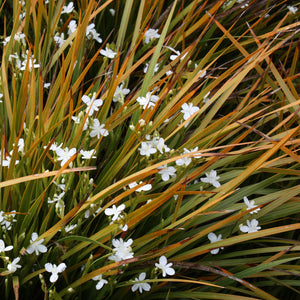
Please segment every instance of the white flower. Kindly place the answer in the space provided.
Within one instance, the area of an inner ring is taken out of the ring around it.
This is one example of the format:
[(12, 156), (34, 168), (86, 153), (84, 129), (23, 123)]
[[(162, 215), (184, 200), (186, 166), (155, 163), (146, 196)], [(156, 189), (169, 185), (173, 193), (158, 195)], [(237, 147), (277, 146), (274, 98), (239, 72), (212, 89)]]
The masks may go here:
[(215, 170), (211, 170), (210, 173), (204, 173), (206, 174), (206, 178), (201, 178), (201, 181), (205, 183), (209, 183), (213, 185), (213, 186), (217, 188), (221, 186), (221, 185), (218, 181), (218, 179), (221, 177), (217, 176), (217, 172)]
[[(149, 63), (146, 63), (144, 67), (143, 72), (146, 74), (148, 70), (149, 66)], [(159, 70), (159, 66), (160, 66), (158, 62), (157, 65), (156, 63), (154, 69), (153, 74), (154, 74)]]
[(109, 12), (110, 12), (112, 16), (115, 16), (115, 9), (111, 8), (110, 10), (109, 8)]
[(46, 90), (47, 89), (51, 86), (51, 83), (44, 83), (43, 86)]
[[(190, 154), (192, 152), (197, 152), (198, 151), (198, 147), (194, 147), (196, 148), (190, 150)], [(192, 157), (197, 158), (201, 158), (202, 157), (201, 154), (200, 152), (200, 154), (196, 154)]]
[(125, 88), (123, 88), (124, 83), (120, 83), (122, 84), (118, 86), (117, 87), (114, 93), (113, 100), (114, 102), (118, 102), (123, 103), (124, 101), (124, 96), (128, 94), (129, 94), (130, 90)]
[(17, 263), (20, 261), (20, 257), (16, 257), (18, 258), (15, 258), (12, 262), (7, 265), (7, 269), (11, 272), (14, 273), (17, 269), (23, 267)]
[[(75, 116), (70, 117), (72, 118), (72, 119), (75, 123), (76, 124), (80, 124), (81, 122), (82, 121), (83, 121), (85, 117), (84, 118), (84, 113), (81, 111), (77, 117)], [(88, 118), (87, 117), (83, 126), (83, 131), (87, 130), (88, 129), (89, 117)]]
[(46, 263), (45, 266), (46, 271), (50, 273), (52, 273), (50, 277), (50, 282), (54, 283), (55, 282), (57, 281), (58, 277), (58, 273), (62, 273), (66, 268), (67, 267), (65, 263), (62, 263), (57, 266), (55, 265), (57, 264)]
[(20, 32), (19, 32), (15, 34), (14, 39), (16, 41), (20, 42), (24, 45), (25, 45), (26, 37), (25, 39), (25, 34)]
[(59, 183), (55, 181), (53, 182), (57, 187), (63, 191), (65, 190), (65, 182), (64, 178), (62, 178), (61, 183)]
[(117, 207), (114, 205), (110, 208), (105, 209), (105, 215), (109, 216), (113, 215), (112, 220), (113, 221), (115, 221), (119, 219), (119, 216), (121, 212), (125, 209), (125, 204), (122, 204)]
[[(191, 157), (183, 157), (185, 158), (181, 158), (177, 160), (176, 161), (176, 165), (181, 166), (187, 166), (191, 163), (192, 159)], [(185, 148), (184, 149), (183, 155), (184, 154), (185, 154), (193, 152), (198, 151), (198, 147), (195, 148), (190, 150), (189, 150)], [(201, 156), (200, 155), (196, 155), (193, 157), (197, 158), (201, 158)]]
[(98, 111), (100, 106), (102, 106), (103, 102), (103, 100), (99, 99), (95, 99), (96, 97), (96, 93), (94, 93), (91, 99), (89, 96), (85, 95), (82, 96), (82, 100), (87, 106), (86, 111), (90, 117), (95, 112), (93, 111)]
[(119, 261), (131, 258), (133, 258), (134, 253), (132, 251), (131, 244), (134, 242), (132, 241), (134, 240), (130, 239), (125, 242), (121, 237), (118, 241), (118, 239), (114, 239), (113, 238), (112, 243), (115, 248), (113, 250), (114, 254), (110, 256), (109, 257), (110, 260)]
[(241, 224), (240, 226), (240, 230), (245, 233), (250, 233), (255, 232), (261, 229), (260, 225), (259, 227), (258, 225), (258, 221), (255, 219), (250, 220), (252, 221), (246, 220), (247, 224), (248, 225), (245, 225)]
[[(40, 64), (37, 64), (35, 63), (36, 61), (37, 60), (32, 57), (29, 57), (28, 60), (28, 68), (30, 72), (32, 69), (33, 68), (39, 68), (40, 66)], [(22, 67), (21, 65), (20, 70), (24, 71), (26, 67), (27, 63), (27, 58), (23, 61), (22, 62)]]
[(165, 146), (164, 139), (160, 137), (161, 138), (157, 137), (153, 137), (153, 138), (150, 142), (151, 145), (152, 143), (152, 146), (156, 148), (162, 155), (164, 151), (165, 152), (169, 152), (170, 150), (170, 149), (166, 144)]
[(170, 267), (174, 264), (170, 263), (167, 263), (167, 258), (165, 256), (161, 256), (159, 259), (159, 263), (155, 263), (155, 266), (160, 269), (161, 269), (163, 274), (162, 275), (164, 278), (166, 275), (170, 275), (171, 276), (175, 274), (175, 270), (172, 268)]
[(26, 11), (25, 11), (19, 15), (19, 20), (21, 21), (25, 18), (26, 14)]
[(89, 218), (92, 214), (95, 217), (101, 209), (101, 208), (100, 206), (97, 210), (96, 207), (96, 205), (92, 203), (90, 206), (90, 208), (85, 211), (85, 218)]
[(57, 202), (62, 199), (65, 194), (64, 190), (63, 192), (58, 195), (55, 193), (53, 197), (53, 198), (52, 200), (49, 196), (48, 199), (48, 203), (50, 204), (56, 202)]
[(183, 116), (184, 120), (187, 120), (188, 119), (193, 115), (199, 110), (199, 107), (195, 106), (194, 107), (192, 103), (186, 104), (188, 103), (184, 103), (181, 107), (181, 113), (185, 114)]
[(74, 229), (79, 225), (75, 224), (72, 224), (74, 225), (66, 225), (64, 228), (64, 229), (66, 233), (69, 232), (73, 231), (73, 229)]
[(293, 14), (295, 14), (298, 10), (298, 8), (293, 6), (287, 6), (288, 10)]
[(65, 149), (59, 148), (58, 147), (55, 151), (58, 156), (57, 160), (60, 161), (61, 161), (61, 166), (63, 166), (76, 152), (76, 148), (71, 148), (69, 151), (68, 147), (63, 148)]
[(180, 51), (173, 50), (175, 51), (172, 51), (176, 54), (170, 55), (170, 59), (173, 61), (174, 60), (180, 55)]
[[(223, 240), (222, 239), (222, 235), (221, 234), (217, 236), (215, 233), (212, 232), (208, 234), (208, 238), (212, 244), (213, 243), (219, 241)], [(216, 248), (218, 249), (214, 249), (210, 251), (213, 254), (217, 254), (219, 252), (220, 248)], [(221, 249), (224, 249), (224, 247), (221, 247)]]
[[(24, 46), (25, 44), (25, 34), (20, 32), (16, 33), (14, 36), (14, 40), (18, 42), (21, 42)], [(10, 40), (11, 36), (7, 36), (2, 43), (3, 43), (4, 46), (7, 45), (7, 44)]]
[(3, 240), (1, 238), (0, 241), (0, 253), (3, 252), (9, 251), (13, 249), (13, 248), (12, 244), (11, 246), (6, 246), (5, 248), (5, 244)]
[[(249, 210), (253, 208), (257, 207), (257, 205), (255, 205), (255, 201), (254, 200), (250, 200), (250, 202), (246, 196), (244, 197), (243, 198), (244, 202), (247, 207), (247, 210)], [(257, 213), (260, 209), (261, 208), (257, 208), (257, 209), (250, 212), (250, 214)]]
[[(6, 156), (3, 152), (2, 157), (2, 166), (5, 167), (9, 167), (10, 165), (11, 159), (11, 155), (10, 157), (7, 153)], [(0, 151), (0, 166), (1, 164), (1, 149)], [(19, 162), (19, 160), (16, 160), (15, 163), (16, 166)], [(9, 152), (12, 153), (12, 152), (13, 151)]]
[(74, 8), (73, 2), (70, 2), (67, 6), (63, 6), (63, 9), (61, 13), (62, 14), (68, 13), (67, 14), (72, 12)]
[(45, 239), (41, 239), (37, 241), (38, 237), (38, 234), (35, 232), (33, 232), (32, 235), (30, 242), (32, 244), (26, 249), (27, 253), (32, 254), (34, 252), (37, 254), (35, 255), (39, 255), (39, 252), (44, 253), (48, 252), (47, 251), (47, 247), (46, 246), (42, 244), (44, 240)]
[[(56, 152), (57, 149), (62, 149), (61, 146), (62, 148), (62, 143), (59, 145), (58, 146), (56, 142), (54, 142), (50, 147), (49, 149)], [(47, 146), (44, 146), (44, 148), (47, 148)]]
[(3, 42), (2, 42), (4, 46), (8, 44), (10, 40), (11, 36), (7, 36), (7, 38), (6, 36)]
[(142, 142), (141, 145), (141, 147), (137, 149), (139, 150), (141, 155), (146, 155), (148, 157), (152, 154), (156, 153), (157, 151), (157, 149), (153, 147), (153, 145), (151, 143), (147, 142)]
[(123, 226), (121, 223), (120, 228), (123, 232), (126, 232), (128, 229), (128, 225), (126, 224)]
[(2, 211), (0, 211), (0, 221), (2, 228), (2, 230), (11, 230), (12, 228), (12, 223), (17, 221), (14, 218), (16, 214), (12, 212), (16, 212), (15, 211), (14, 209), (10, 214), (6, 214)]
[(109, 134), (108, 130), (104, 128), (105, 126), (105, 124), (100, 124), (99, 120), (97, 119), (93, 119), (93, 123), (91, 127), (90, 126), (91, 131), (90, 133), (90, 137), (95, 137), (96, 135), (99, 140), (101, 136), (107, 136)]
[(97, 41), (98, 43), (102, 43), (102, 39), (100, 38), (100, 34), (96, 32), (95, 27), (94, 29), (95, 25), (93, 22), (92, 24), (88, 25), (86, 29), (86, 37), (89, 39), (93, 39)]
[[(151, 184), (146, 184), (142, 186), (136, 190), (136, 192), (147, 191), (151, 190), (152, 186)], [(138, 185), (137, 182), (133, 182), (128, 185), (130, 189), (131, 188), (132, 188)], [(143, 182), (141, 181), (138, 183), (140, 184)]]
[(80, 150), (80, 152), (82, 155), (82, 159), (84, 159), (88, 160), (92, 158), (96, 158), (97, 157), (93, 155), (93, 154), (95, 150), (92, 150), (94, 149), (88, 151)]
[(145, 33), (144, 37), (145, 39), (145, 44), (147, 44), (154, 39), (156, 39), (160, 37), (160, 34), (158, 34), (158, 29), (148, 29)]
[(161, 170), (158, 172), (161, 176), (163, 181), (167, 181), (171, 178), (169, 177), (176, 177), (176, 170), (175, 168), (171, 166), (172, 167), (167, 167), (167, 165), (163, 165), (163, 166), (157, 168)]
[[(175, 53), (174, 55), (170, 55), (170, 58), (172, 61), (176, 59), (181, 53), (182, 52), (178, 51), (171, 47), (167, 46), (165, 47), (169, 49), (174, 53)], [(187, 54), (186, 52), (180, 59), (181, 60), (183, 60)], [(197, 67), (197, 66), (198, 65), (194, 66)]]
[(100, 54), (109, 58), (112, 59), (117, 55), (117, 53), (110, 49), (106, 46), (106, 49), (105, 50), (101, 49), (100, 52)]
[(96, 285), (96, 289), (99, 290), (106, 284), (108, 283), (108, 281), (102, 278), (102, 274), (99, 275), (92, 278), (95, 281), (99, 281)]
[[(24, 139), (22, 138), (20, 138), (18, 142), (18, 152), (19, 152), (23, 153), (24, 151)], [(15, 146), (14, 142), (13, 145), (14, 146)]]
[(77, 24), (75, 20), (71, 20), (68, 26), (68, 35), (70, 35), (77, 30)]
[(138, 96), (137, 101), (143, 108), (143, 109), (150, 108), (154, 107), (159, 98), (160, 97), (151, 94), (151, 92), (148, 92), (145, 97), (139, 97)]
[(141, 282), (142, 281), (144, 281), (146, 277), (146, 273), (144, 272), (142, 272), (139, 276), (139, 277), (134, 279), (133, 281), (139, 283), (134, 284), (131, 288), (132, 292), (135, 292), (138, 288), (139, 290), (139, 292), (141, 293), (144, 291), (142, 290), (149, 291), (150, 291), (151, 287), (150, 284)]
[(56, 44), (60, 47), (62, 46), (65, 41), (64, 38), (64, 33), (61, 33), (59, 36), (59, 33), (56, 33), (54, 37), (54, 40)]
[[(178, 51), (177, 50), (175, 55), (171, 55), (170, 58), (172, 61), (176, 59), (181, 53)], [(187, 54), (186, 52), (180, 59), (181, 62), (185, 57)]]

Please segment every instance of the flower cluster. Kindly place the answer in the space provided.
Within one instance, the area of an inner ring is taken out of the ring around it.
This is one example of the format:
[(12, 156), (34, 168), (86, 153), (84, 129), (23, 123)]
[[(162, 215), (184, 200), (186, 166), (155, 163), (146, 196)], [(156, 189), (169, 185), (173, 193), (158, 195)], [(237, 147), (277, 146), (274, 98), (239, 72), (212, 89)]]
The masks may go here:
[(3, 212), (5, 211), (0, 211), (0, 223), (1, 227), (4, 232), (7, 231), (11, 230), (12, 228), (13, 223), (17, 221), (15, 218), (16, 214), (15, 215), (15, 210), (8, 213)]
[(134, 253), (132, 251), (131, 245), (133, 242), (133, 240), (131, 239), (126, 240), (128, 241), (123, 241), (123, 239), (121, 238), (119, 239), (113, 239), (112, 241), (113, 247), (114, 245), (113, 254), (108, 258), (111, 260), (113, 260), (117, 262), (123, 260), (127, 259), (132, 258), (134, 257)]
[(143, 109), (150, 108), (152, 109), (155, 105), (159, 98), (158, 96), (154, 95), (150, 92), (149, 92), (143, 97), (139, 97), (137, 98), (137, 102), (141, 105)]
[(156, 153), (158, 151), (162, 154), (170, 151), (170, 149), (165, 143), (164, 139), (161, 137), (154, 136), (151, 140), (150, 134), (146, 136), (146, 141), (142, 142), (141, 141), (141, 146), (139, 149), (141, 155), (144, 155), (148, 157), (152, 154)]
[[(260, 225), (259, 227), (258, 225), (258, 221), (255, 219), (251, 219), (253, 220), (246, 220), (247, 225), (241, 224), (240, 225), (240, 230), (245, 233), (248, 233), (255, 232), (261, 229)], [(254, 200), (249, 201), (247, 197), (245, 196), (243, 199), (245, 204), (247, 208), (245, 209), (249, 210), (258, 207), (255, 204)], [(260, 210), (259, 206), (257, 209), (250, 211), (250, 214), (258, 213)]]
[[(9, 151), (9, 153), (5, 153), (0, 151), (0, 166), (7, 167), (9, 167), (12, 159), (13, 152), (14, 150)], [(20, 138), (17, 145), (17, 150), (19, 155), (23, 155), (24, 153), (24, 139), (22, 138)], [(17, 158), (14, 163), (16, 166), (19, 162), (19, 160)], [(15, 148), (15, 144), (13, 144), (14, 149)]]

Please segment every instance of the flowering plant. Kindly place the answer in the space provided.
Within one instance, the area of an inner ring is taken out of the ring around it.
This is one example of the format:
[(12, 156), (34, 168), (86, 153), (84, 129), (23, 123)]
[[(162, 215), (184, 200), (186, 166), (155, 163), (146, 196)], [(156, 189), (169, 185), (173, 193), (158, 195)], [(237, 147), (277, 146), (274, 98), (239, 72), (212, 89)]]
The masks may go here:
[(16, 0), (3, 2), (0, 7), (0, 16), (4, 29), (1, 36), (0, 97), (0, 276), (0, 295), (6, 299), (126, 299), (132, 297), (197, 299), (272, 299), (286, 297), (297, 300), (299, 264), (298, 242), (299, 186), (299, 73), (297, 68), (299, 31), (299, 9), (286, 1), (218, 1), (125, 1), (115, 0), (95, 1)]

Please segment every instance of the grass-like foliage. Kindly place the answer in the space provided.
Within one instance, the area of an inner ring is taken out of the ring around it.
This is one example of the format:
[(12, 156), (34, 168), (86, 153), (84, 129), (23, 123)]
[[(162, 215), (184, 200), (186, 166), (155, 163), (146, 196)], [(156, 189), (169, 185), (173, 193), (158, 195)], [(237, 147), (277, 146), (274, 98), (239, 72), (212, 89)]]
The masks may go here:
[(292, 1), (233, 0), (229, 1), (186, 1), (150, 0), (132, 1), (110, 0), (98, 1), (24, 0), (0, 1), (2, 31), (0, 82), (0, 134), (1, 138), (0, 167), (0, 299), (279, 299), (296, 299), (300, 297), (299, 186), (299, 119), (300, 115), (299, 84), (299, 11)]

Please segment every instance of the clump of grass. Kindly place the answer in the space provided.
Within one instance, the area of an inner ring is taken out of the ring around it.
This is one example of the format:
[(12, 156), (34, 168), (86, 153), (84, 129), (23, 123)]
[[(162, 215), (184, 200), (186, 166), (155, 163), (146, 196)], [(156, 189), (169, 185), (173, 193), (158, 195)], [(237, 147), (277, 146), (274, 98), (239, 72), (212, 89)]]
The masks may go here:
[(299, 98), (297, 91), (299, 83), (297, 69), (299, 26), (297, 8), (278, 1), (103, 1), (85, 1), (71, 2), (49, 0), (45, 1), (16, 1), (4, 3), (1, 8), (1, 18), (4, 25), (0, 86), (1, 97), (0, 110), (1, 125), (0, 181), (0, 273), (3, 279), (0, 283), (1, 294), (4, 298), (61, 299), (101, 298), (122, 299), (133, 296), (148, 299), (173, 298), (196, 299), (279, 299), (285, 294), (295, 298), (299, 293), (298, 287), (300, 247), (298, 240), (299, 218)]

